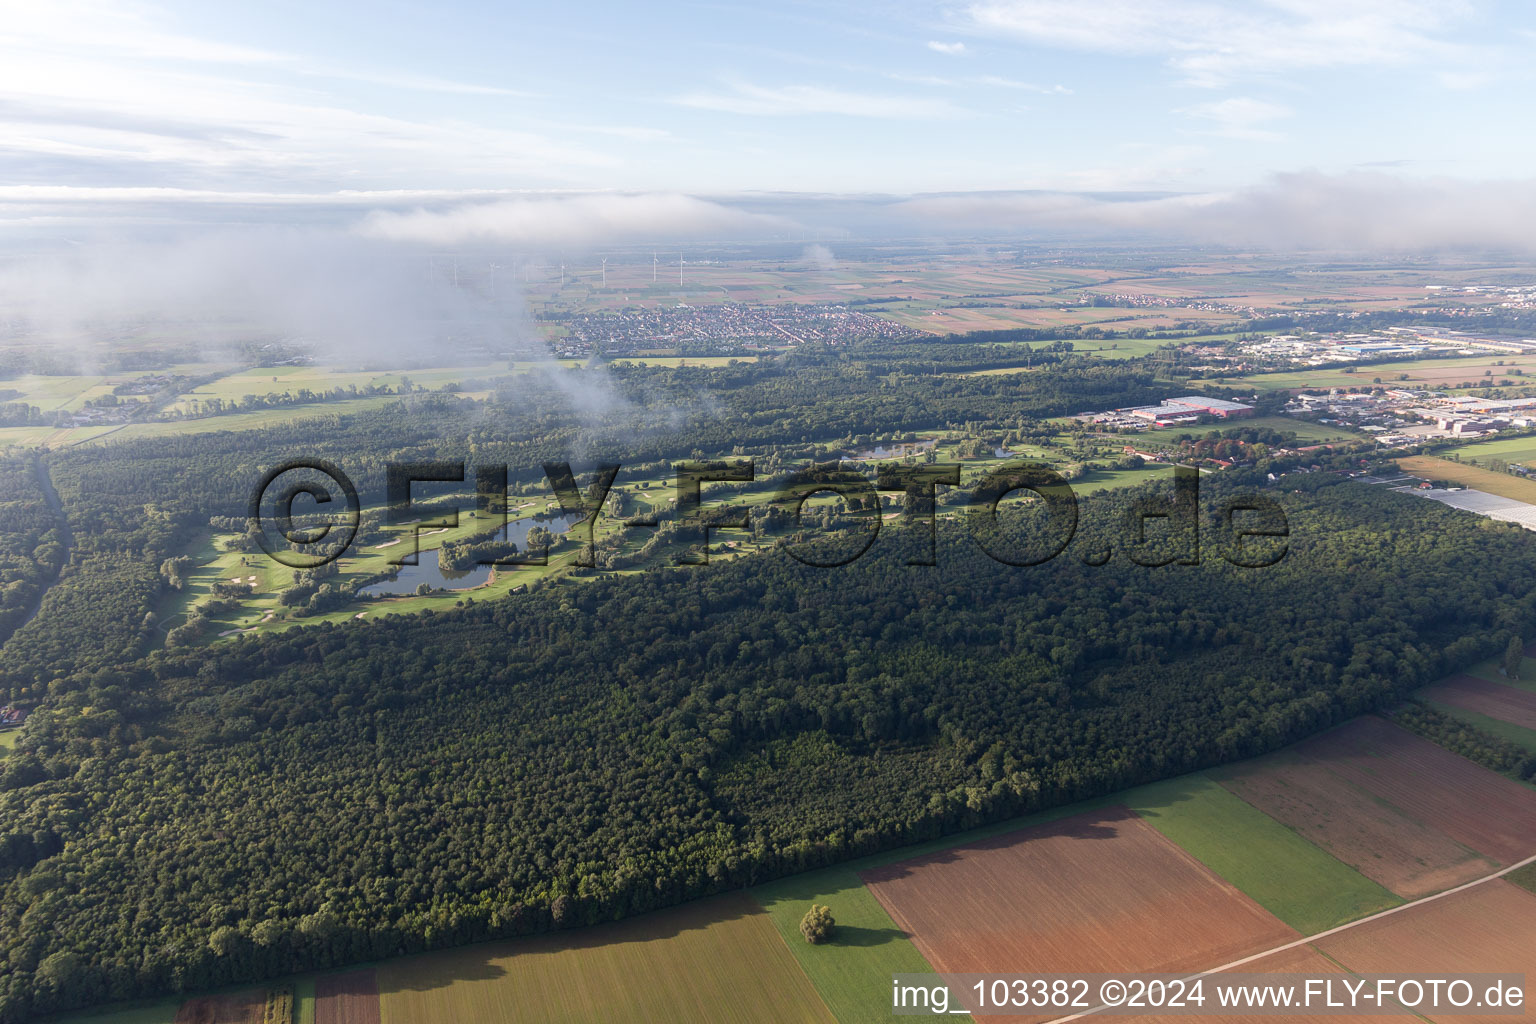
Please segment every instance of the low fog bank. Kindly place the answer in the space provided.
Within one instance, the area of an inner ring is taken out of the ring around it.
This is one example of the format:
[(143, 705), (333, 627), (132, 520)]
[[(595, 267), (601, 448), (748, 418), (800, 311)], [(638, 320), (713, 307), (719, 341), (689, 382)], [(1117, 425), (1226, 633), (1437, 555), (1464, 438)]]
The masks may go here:
[[(1095, 194), (1034, 191), (897, 196), (849, 196), (765, 193), (711, 198), (665, 193), (338, 194), (301, 197), (240, 194), (227, 210), (231, 223), (217, 224), (218, 196), (201, 193), (182, 202), (163, 189), (152, 207), (139, 189), (115, 204), (113, 190), (52, 188), (39, 201), (64, 228), (46, 242), (31, 236), (20, 253), (7, 226), (38, 212), (14, 194), (0, 216), (0, 245), (14, 243), (0, 264), (0, 328), (33, 344), (87, 350), (144, 325), (181, 325), (178, 334), (209, 350), (237, 338), (274, 341), (331, 362), (451, 365), (475, 354), (548, 361), (549, 349), (531, 323), (519, 290), (527, 280), (550, 281), (560, 265), (619, 250), (716, 244), (791, 246), (821, 271), (837, 267), (831, 247), (843, 240), (901, 239), (939, 246), (970, 239), (1196, 245), (1270, 250), (1421, 254), (1439, 251), (1527, 252), (1536, 247), (1536, 181), (1472, 182), (1366, 173), (1339, 175), (1298, 173), (1275, 176), (1252, 188), (1200, 194)], [(186, 206), (196, 206), (198, 223), (185, 221)], [(91, 233), (72, 231), (88, 220)]]
[(205, 358), (219, 354), (218, 347), (238, 341), (273, 343), (326, 360), (349, 362), (432, 362), (450, 365), (470, 348), (529, 358), (548, 356), (514, 294), (491, 295), (484, 281), (458, 280), (453, 263), (426, 250), (376, 243), (340, 231), (277, 229), (218, 229), (168, 240), (134, 241), (126, 238), (66, 245), (10, 258), (0, 268), (0, 309), (11, 332), (37, 345), (90, 348), (134, 328), (168, 327), (168, 337), (188, 339)]

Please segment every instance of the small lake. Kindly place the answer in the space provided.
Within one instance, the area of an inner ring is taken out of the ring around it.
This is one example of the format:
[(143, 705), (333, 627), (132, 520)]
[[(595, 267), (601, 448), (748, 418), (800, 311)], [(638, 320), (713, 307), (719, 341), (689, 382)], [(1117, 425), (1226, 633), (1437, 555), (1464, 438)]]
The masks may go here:
[(856, 454), (851, 458), (861, 461), (872, 461), (886, 459), (903, 458), (917, 455), (936, 444), (936, 439), (904, 444), (880, 445)]
[[(362, 588), (358, 593), (368, 596), (393, 596), (414, 594), (422, 583), (430, 584), (434, 589), (467, 590), (481, 585), (489, 580), (493, 567), (489, 565), (478, 565), (466, 571), (444, 570), (439, 563), (439, 550), (419, 550), (416, 565), (400, 565), (393, 580), (384, 580)], [(534, 526), (543, 526), (555, 533), (564, 533), (573, 524), (583, 519), (580, 514), (535, 517), (509, 522), (500, 535), (516, 544), (520, 552), (526, 550), (527, 535)]]

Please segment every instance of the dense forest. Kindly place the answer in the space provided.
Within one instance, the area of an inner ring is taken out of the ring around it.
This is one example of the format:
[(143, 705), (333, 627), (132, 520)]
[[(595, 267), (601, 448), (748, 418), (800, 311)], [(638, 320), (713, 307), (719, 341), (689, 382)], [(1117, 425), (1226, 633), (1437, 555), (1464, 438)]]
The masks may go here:
[[(1202, 481), (1199, 564), (1138, 565), (1127, 556), (1132, 518), (1166, 496), (1152, 484), (1082, 500), (1076, 535), (1056, 559), (1018, 566), (983, 553), (961, 518), (940, 521), (933, 565), (921, 565), (925, 536), (893, 524), (863, 558), (835, 569), (812, 568), (779, 549), (735, 561), (608, 577), (565, 577), (509, 598), (439, 613), (313, 626), (201, 648), (166, 647), (155, 640), (167, 582), (159, 567), (205, 535), (210, 519), (242, 516), (250, 487), (268, 465), (298, 455), (332, 458), (377, 496), (389, 461), (440, 458), (507, 464), (513, 484), (536, 485), (548, 458), (664, 464), (670, 458), (778, 455), (807, 441), (968, 422), (1013, 431), (1088, 404), (1123, 405), (1162, 393), (1139, 367), (1056, 365), (1029, 387), (1005, 378), (875, 374), (827, 354), (801, 366), (617, 372), (603, 413), (574, 421), (570, 391), (548, 383), (550, 404), (530, 402), (527, 381), (488, 406), (447, 395), (412, 396), (386, 408), (247, 432), (135, 441), (51, 454), (47, 462), (75, 540), (37, 618), (0, 647), (0, 695), (33, 708), (19, 748), (0, 762), (0, 1022), (95, 1002), (219, 985), (485, 938), (598, 922), (1273, 748), (1401, 696), (1434, 676), (1536, 631), (1536, 574), (1521, 530), (1324, 473), (1233, 472)], [(19, 489), (0, 526), (14, 579), (48, 579), (50, 518), (29, 463), (4, 464)], [(1258, 486), (1288, 517), (1287, 555), (1264, 569), (1233, 566), (1223, 502)], [(1031, 550), (1041, 542), (1038, 509), (1007, 518), (991, 549)]]
[(14, 456), (0, 457), (0, 527), (0, 643), (10, 636), (35, 610), (46, 586), (60, 570), (66, 555), (66, 545), (59, 518), (50, 507), (42, 487), (41, 470), (36, 459)]

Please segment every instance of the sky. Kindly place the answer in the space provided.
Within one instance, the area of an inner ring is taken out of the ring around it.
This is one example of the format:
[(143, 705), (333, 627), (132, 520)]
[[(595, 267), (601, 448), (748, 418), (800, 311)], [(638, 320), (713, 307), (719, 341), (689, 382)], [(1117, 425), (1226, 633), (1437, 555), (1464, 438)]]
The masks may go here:
[[(1467, 208), (1500, 189), (1528, 204), (1536, 136), (1528, 127), (1536, 70), (1536, 4), (1513, 0), (1018, 0), (632, 4), (187, 2), (0, 0), (0, 240), (46, 229), (68, 233), (206, 223), (306, 223), (322, 215), (366, 237), (425, 241), (647, 238), (675, 229), (722, 235), (803, 230), (806, 217), (739, 199), (777, 193), (896, 196), (965, 192), (1160, 193), (1223, 197), (1245, 209), (1304, 210), (1312, 187), (1345, 204), (1385, 193), (1421, 198), (1456, 191)], [(904, 216), (1038, 222), (1042, 208), (1014, 201), (1000, 209), (905, 203)], [(1147, 207), (1135, 220), (1157, 227), (1175, 213), (1209, 205)], [(1129, 222), (1117, 207), (1106, 229)]]

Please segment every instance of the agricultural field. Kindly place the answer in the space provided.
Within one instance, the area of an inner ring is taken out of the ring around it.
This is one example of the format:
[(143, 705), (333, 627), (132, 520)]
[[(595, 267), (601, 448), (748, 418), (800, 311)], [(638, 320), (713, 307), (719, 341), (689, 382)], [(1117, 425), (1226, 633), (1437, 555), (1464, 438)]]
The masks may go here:
[[(1320, 977), (1347, 974), (1348, 970), (1320, 952), (1309, 942), (1260, 957), (1233, 970), (1247, 974), (1292, 974)], [(1276, 1017), (1272, 1014), (1223, 1013), (1218, 1017), (1204, 1018), (1224, 1024), (1274, 1024)], [(1138, 1015), (1131, 1019), (1137, 1024), (1188, 1024), (1193, 1018), (1188, 1015)], [(1391, 1024), (1422, 1024), (1423, 1018), (1406, 1012), (1401, 1014), (1371, 1014), (1370, 1021)], [(1117, 1019), (1105, 1016), (1106, 1021)]]
[[(111, 393), (116, 386), (130, 383), (145, 377), (165, 375), (188, 376), (203, 376), (232, 369), (228, 364), (206, 363), (183, 363), (156, 370), (132, 371), (108, 374), (60, 375), (45, 375), (31, 374), (0, 380), (0, 391), (17, 391), (19, 395), (4, 400), (37, 406), (45, 412), (79, 410), (88, 401)], [(129, 395), (125, 401), (135, 398)]]
[[(1478, 355), (1465, 357), (1426, 358), (1362, 365), (1345, 364), (1256, 374), (1242, 377), (1222, 377), (1222, 383), (1226, 386), (1265, 390), (1369, 386), (1378, 378), (1387, 386), (1410, 386), (1454, 391), (1467, 382), (1479, 386), (1488, 379), (1498, 382), (1507, 379), (1513, 384), (1519, 384), (1523, 377), (1536, 373), (1536, 355)], [(1521, 375), (1511, 372), (1520, 369)]]
[[(1458, 972), (1521, 973), (1536, 977), (1536, 894), (1503, 879), (1496, 879), (1382, 917), (1316, 941), (1313, 946), (1351, 972), (1399, 976), (1444, 976)], [(1510, 1020), (1508, 1015), (1434, 1015), (1437, 1023)]]
[(507, 372), (505, 361), (474, 366), (454, 367), (433, 367), (385, 373), (331, 366), (285, 366), (248, 368), (229, 373), (193, 388), (167, 407), (167, 412), (193, 412), (209, 400), (218, 399), (227, 402), (238, 402), (248, 396), (262, 397), (306, 390), (321, 393), (339, 388), (384, 386), (396, 390), (406, 378), (414, 386), (434, 391), (444, 385)]
[(1283, 824), (1222, 787), (1206, 773), (1198, 773), (1138, 788), (1128, 795), (1128, 805), (1154, 828), (1254, 900), (1268, 912), (1302, 934), (1313, 934), (1401, 903), (1396, 896)]
[[(1483, 675), (1461, 675), (1418, 691), (1417, 695), (1440, 711), (1536, 755), (1536, 725), (1531, 724), (1536, 715), (1536, 687), (1520, 679), (1510, 680), (1497, 676), (1498, 669), (1488, 665)], [(1536, 671), (1536, 665), (1527, 660), (1528, 667), (1522, 673), (1528, 680)]]
[(1404, 472), (1426, 480), (1441, 480), (1510, 499), (1536, 504), (1536, 481), (1430, 456), (1399, 457), (1395, 462)]
[[(948, 305), (941, 301), (934, 304), (904, 304), (872, 308), (867, 310), (916, 330), (948, 334), (1028, 328), (1063, 328), (1097, 326), (1118, 331), (1140, 328), (1151, 331), (1172, 330), (1193, 322), (1214, 328), (1239, 322), (1240, 318), (1234, 313), (1187, 308), (1122, 308), (1040, 303), (1031, 296), (1008, 296), (1013, 302), (1007, 305)], [(1151, 350), (1166, 342), (1148, 340), (1118, 339), (1125, 358)]]
[[(751, 889), (749, 894), (763, 906), (782, 940), (840, 1024), (883, 1024), (890, 1019), (889, 979), (892, 973), (930, 973), (933, 968), (865, 886), (853, 866), (843, 865), (771, 882)], [(805, 942), (798, 929), (802, 915), (813, 902), (833, 908), (837, 931), (833, 942), (814, 947)]]
[[(1194, 322), (1224, 325), (1241, 321), (1247, 311), (1310, 309), (1342, 301), (1362, 310), (1394, 309), (1424, 301), (1423, 284), (1454, 277), (1459, 271), (1441, 267), (1434, 278), (1427, 273), (1366, 266), (1299, 274), (1262, 256), (1173, 268), (1118, 260), (1112, 265), (1073, 265), (1059, 261), (1035, 264), (1000, 253), (911, 254), (860, 246), (860, 251), (830, 261), (812, 256), (679, 261), (678, 253), (661, 254), (653, 273), (652, 253), (615, 253), (607, 266), (607, 286), (599, 262), (566, 265), (563, 287), (558, 266), (524, 267), (521, 288), (530, 307), (536, 312), (611, 311), (626, 307), (735, 302), (758, 304), (860, 302), (863, 309), (921, 331), (943, 334), (980, 330), (1098, 324), (1117, 330), (1139, 327), (1156, 330)], [(1138, 296), (1140, 305), (1092, 306), (1083, 300), (1099, 296)]]
[[(427, 1021), (533, 1021), (578, 1024), (595, 1021), (677, 1024), (720, 1021), (725, 1013), (742, 1024), (834, 1024), (835, 1019), (808, 980), (768, 916), (743, 894), (732, 894), (595, 928), (503, 943), (480, 945), (389, 962), (377, 968), (379, 1021), (383, 1024), (420, 1024)], [(882, 995), (890, 982), (881, 978)]]
[(1421, 690), (1419, 694), (1424, 699), (1498, 719), (1529, 729), (1536, 730), (1536, 693), (1465, 675), (1459, 675)]
[[(1328, 832), (1336, 856), (1347, 862), (1375, 857), (1374, 837), (1346, 843), (1345, 836), (1327, 824), (1330, 816), (1356, 814), (1361, 800), (1341, 794), (1333, 807), (1324, 802), (1315, 808), (1317, 820), (1304, 821), (1300, 806), (1286, 807), (1283, 799), (1260, 795), (1284, 786), (1283, 776), (1272, 782), (1266, 775), (1279, 773), (1278, 765), (1295, 760), (1321, 766), (1333, 777), (1383, 807), (1397, 828), (1396, 812), (1501, 866), (1531, 855), (1536, 826), (1536, 789), (1509, 780), (1375, 716), (1366, 716), (1277, 753), (1231, 769), (1228, 778), (1247, 776), (1236, 788), (1251, 791), (1263, 810), (1272, 803), (1280, 820), (1295, 818), (1298, 831)], [(1316, 778), (1305, 770), (1293, 774), (1313, 785)], [(1451, 868), (1450, 864), (1430, 862), (1425, 866)], [(1356, 822), (1371, 830), (1377, 827)]]
[(268, 994), (265, 990), (255, 989), (220, 995), (195, 997), (182, 1004), (174, 1019), (174, 1024), (264, 1024), (268, 1002)]
[(12, 447), (29, 448), (57, 448), (89, 442), (112, 434), (121, 429), (122, 425), (95, 425), (79, 427), (25, 426), (0, 428), (0, 450)]
[(937, 971), (958, 973), (995, 971), (1044, 972), (1180, 971), (1223, 963), (1297, 938), (1299, 934), (1159, 833), (1141, 817), (1124, 806), (1111, 806), (862, 872), (862, 879)]
[(294, 979), (286, 979), (270, 987), (255, 990), (244, 988), (204, 994), (182, 999), (164, 999), (141, 1005), (71, 1016), (63, 1019), (66, 1024), (227, 1024), (316, 1024), (314, 996), (316, 981), (311, 975)]
[[(998, 824), (605, 926), (400, 958), (365, 969), (292, 982), (295, 1024), (415, 1024), (424, 1020), (656, 1021), (718, 1020), (723, 1005), (740, 1021), (872, 1023), (889, 1019), (889, 975), (941, 971), (1176, 971), (1206, 969), (1275, 949), (1238, 969), (1245, 972), (1332, 973), (1341, 970), (1399, 974), (1418, 969), (1531, 970), (1536, 965), (1503, 963), (1507, 953), (1536, 948), (1534, 896), (1511, 883), (1536, 886), (1536, 870), (1526, 869), (1415, 905), (1401, 900), (1433, 890), (1421, 884), (1396, 895), (1375, 878), (1417, 877), (1407, 863), (1419, 857), (1433, 864), (1458, 850), (1474, 867), (1442, 882), (1476, 881), (1531, 855), (1536, 793), (1375, 718), (1365, 718), (1264, 758)], [(70, 1024), (179, 1024), (177, 1003), (68, 1019)], [(812, 947), (798, 934), (799, 919), (812, 902), (831, 906), (839, 928), (832, 942)], [(1481, 961), (1418, 964), (1416, 948), (1431, 956), (1449, 937), (1476, 945)], [(1367, 955), (1376, 940), (1408, 953), (1380, 966)], [(1356, 871), (1349, 851), (1375, 844)], [(1323, 774), (1292, 771), (1302, 762), (1329, 766)], [(1493, 937), (1471, 934), (1486, 913)], [(1521, 915), (1489, 908), (1509, 904), (1512, 890)], [(1499, 855), (1471, 854), (1473, 840)]]
[(1386, 802), (1332, 770), (1326, 757), (1308, 756), (1289, 749), (1212, 774), (1232, 793), (1396, 894), (1411, 900), (1489, 874), (1498, 867), (1497, 863), (1418, 819), (1413, 810)]
[(1443, 456), (1452, 456), (1463, 463), (1482, 464), (1494, 459), (1500, 459), (1506, 462), (1522, 464), (1536, 459), (1536, 437), (1526, 436), (1473, 442), (1442, 451)]
[(374, 969), (362, 969), (347, 972), (343, 974), (322, 976), (316, 980), (314, 996), (314, 1024), (380, 1024), (380, 999)]

